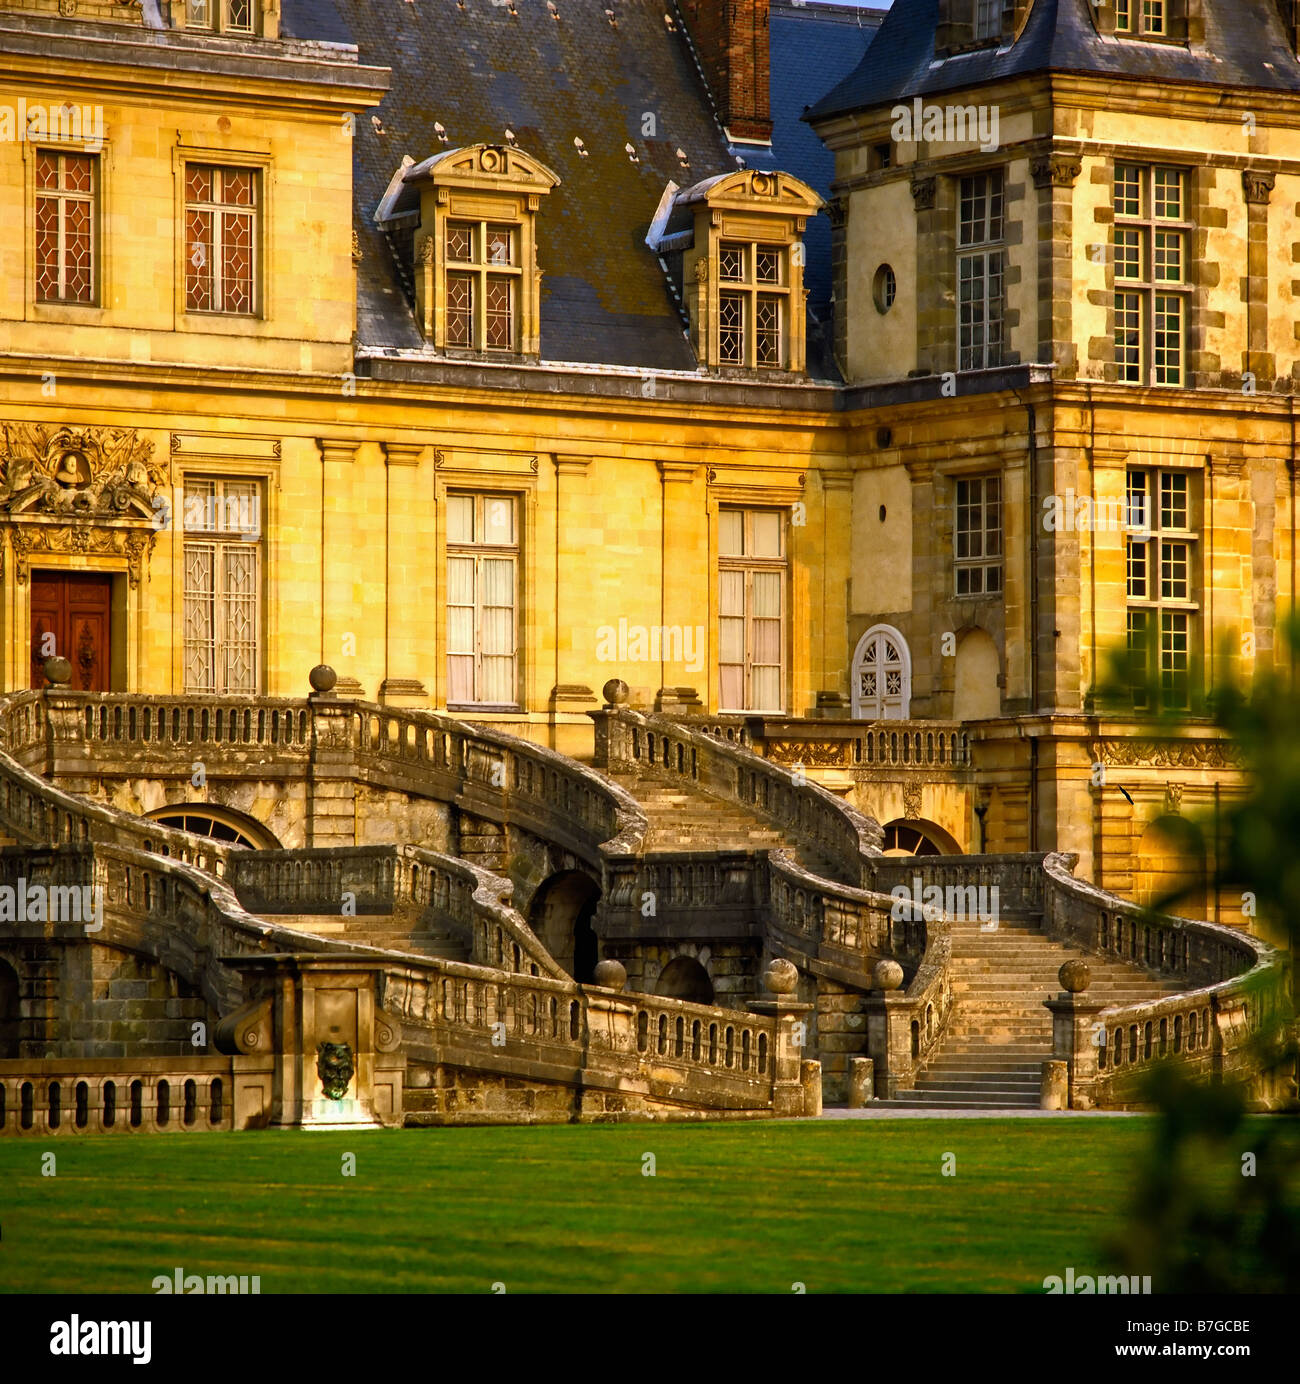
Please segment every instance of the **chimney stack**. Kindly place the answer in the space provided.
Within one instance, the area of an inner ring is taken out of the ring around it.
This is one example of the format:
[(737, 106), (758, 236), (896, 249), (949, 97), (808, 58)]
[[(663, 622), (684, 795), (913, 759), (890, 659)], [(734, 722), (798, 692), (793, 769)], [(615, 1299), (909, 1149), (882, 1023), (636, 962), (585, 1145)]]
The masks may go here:
[(771, 139), (769, 41), (769, 0), (678, 0), (729, 139), (737, 141), (767, 142)]

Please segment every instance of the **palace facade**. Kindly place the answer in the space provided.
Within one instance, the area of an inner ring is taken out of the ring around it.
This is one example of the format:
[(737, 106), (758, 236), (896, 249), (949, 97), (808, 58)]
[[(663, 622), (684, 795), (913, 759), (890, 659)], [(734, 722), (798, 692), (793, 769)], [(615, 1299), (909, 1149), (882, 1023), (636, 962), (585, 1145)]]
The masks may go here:
[[(1145, 901), (1180, 874), (1213, 869), (1213, 816), (1241, 785), (1231, 752), (1195, 710), (1204, 690), (1285, 659), (1278, 627), (1295, 600), (1295, 384), (1300, 375), (1300, 71), (1293, 6), (1270, 0), (897, 0), (889, 12), (811, 4), (345, 0), (32, 0), (0, 6), (0, 557), (0, 691), (45, 685), (48, 656), (67, 658), (74, 689), (139, 695), (301, 696), (313, 664), (333, 666), (341, 693), (396, 707), (434, 708), (587, 759), (605, 682), (627, 681), (631, 706), (688, 719), (804, 771), (883, 824), (889, 851), (1075, 852), (1079, 877)], [(1176, 732), (1107, 708), (1097, 696), (1110, 654), (1123, 650), (1188, 717)], [(1238, 901), (1203, 890), (1182, 911), (1254, 927)]]

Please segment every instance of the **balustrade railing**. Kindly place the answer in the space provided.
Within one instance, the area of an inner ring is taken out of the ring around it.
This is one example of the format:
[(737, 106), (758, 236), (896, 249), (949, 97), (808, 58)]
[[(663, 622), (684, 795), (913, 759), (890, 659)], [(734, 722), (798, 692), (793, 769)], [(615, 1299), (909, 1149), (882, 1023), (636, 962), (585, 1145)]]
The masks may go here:
[(234, 1082), (231, 1058), (218, 1055), (127, 1059), (75, 1058), (0, 1061), (0, 1135), (112, 1134), (138, 1132), (201, 1132), (233, 1129)]
[(802, 765), (805, 769), (834, 768), (849, 770), (924, 770), (932, 774), (969, 769), (971, 762), (970, 737), (962, 722), (890, 720), (869, 723), (816, 719), (798, 719), (755, 716), (747, 718), (745, 744), (761, 755), (783, 765)]

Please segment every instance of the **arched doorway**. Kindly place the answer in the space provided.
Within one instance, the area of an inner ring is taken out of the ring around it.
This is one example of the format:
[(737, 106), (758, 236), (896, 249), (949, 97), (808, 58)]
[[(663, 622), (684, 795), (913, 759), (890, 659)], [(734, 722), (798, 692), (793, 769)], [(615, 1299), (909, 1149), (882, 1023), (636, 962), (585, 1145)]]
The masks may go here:
[(0, 960), (0, 1060), (10, 1060), (19, 1058), (20, 1013), (19, 1008), (19, 982), (17, 972), (7, 963)]
[(661, 972), (656, 988), (658, 997), (673, 998), (697, 1004), (712, 1004), (714, 1000), (714, 988), (707, 971), (697, 959), (685, 956), (679, 956), (672, 959)]
[(556, 962), (579, 983), (592, 983), (595, 966), (599, 958), (598, 940), (592, 923), (600, 898), (600, 887), (582, 871), (570, 870), (553, 875), (540, 886), (529, 905), (527, 921)]
[(1206, 920), (1206, 852), (1201, 832), (1191, 821), (1175, 815), (1166, 815), (1153, 820), (1143, 832), (1138, 847), (1134, 873), (1135, 897), (1140, 904), (1192, 919)]
[(883, 829), (882, 854), (895, 857), (904, 856), (925, 856), (961, 853), (961, 848), (951, 836), (941, 828), (929, 822), (898, 819), (885, 825)]
[(1000, 662), (997, 648), (991, 636), (983, 629), (972, 629), (962, 637), (956, 651), (954, 698), (954, 720), (977, 720), (998, 717), (1001, 713)]
[(898, 629), (879, 623), (866, 631), (855, 648), (852, 666), (852, 717), (859, 720), (906, 719), (910, 711), (911, 673), (910, 650)]
[(243, 813), (227, 808), (205, 803), (185, 803), (166, 806), (146, 814), (146, 819), (162, 825), (224, 842), (247, 849), (280, 849), (280, 843), (261, 823)]

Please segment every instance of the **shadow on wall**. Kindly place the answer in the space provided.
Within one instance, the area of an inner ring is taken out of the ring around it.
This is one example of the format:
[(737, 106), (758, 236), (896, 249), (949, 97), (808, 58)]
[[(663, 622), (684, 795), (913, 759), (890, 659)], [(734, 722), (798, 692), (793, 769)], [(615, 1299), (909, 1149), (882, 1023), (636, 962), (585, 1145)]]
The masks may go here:
[(529, 906), (527, 918), (529, 925), (558, 964), (579, 983), (591, 983), (598, 956), (598, 941), (592, 923), (601, 895), (598, 885), (581, 871), (564, 871), (550, 877), (538, 888)]

